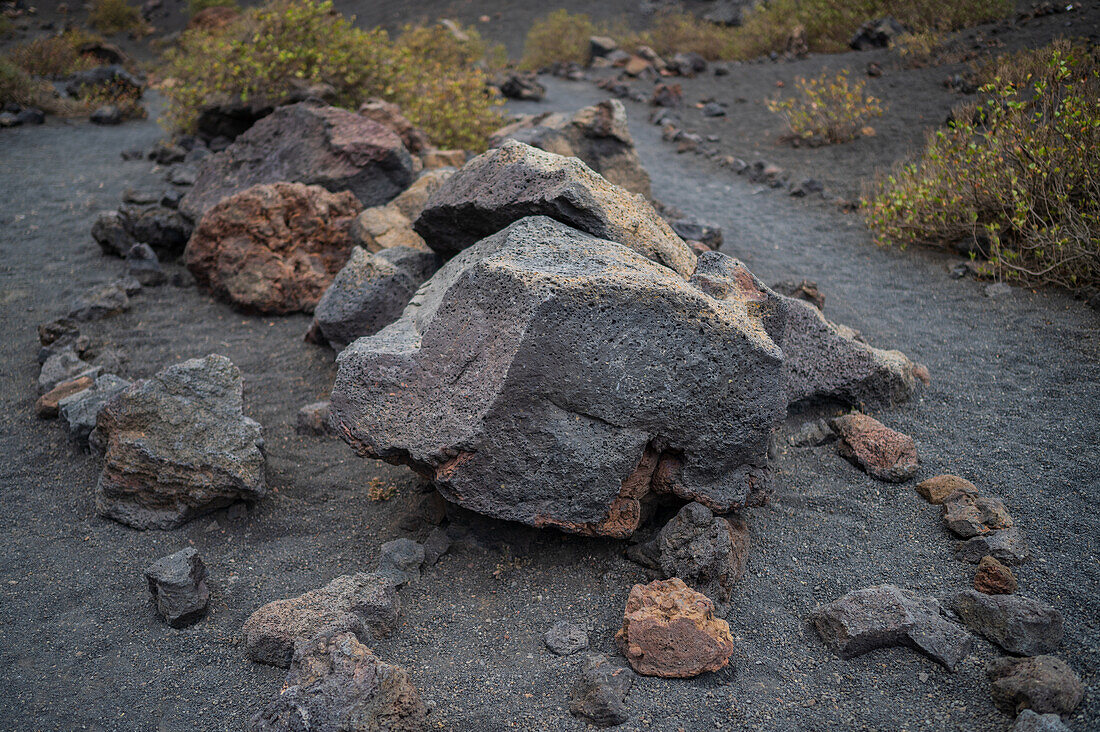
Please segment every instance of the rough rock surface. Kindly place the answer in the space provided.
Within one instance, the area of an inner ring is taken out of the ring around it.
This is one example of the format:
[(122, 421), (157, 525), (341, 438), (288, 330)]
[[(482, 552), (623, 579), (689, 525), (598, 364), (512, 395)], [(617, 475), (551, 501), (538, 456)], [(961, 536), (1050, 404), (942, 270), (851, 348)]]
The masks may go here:
[(183, 627), (197, 621), (205, 614), (209, 601), (210, 593), (205, 581), (207, 574), (206, 568), (196, 549), (189, 547), (162, 558), (148, 567), (144, 572), (150, 594), (158, 613), (171, 627)]
[(625, 699), (634, 683), (635, 675), (630, 668), (613, 665), (604, 655), (591, 654), (584, 661), (580, 675), (573, 684), (569, 708), (573, 715), (597, 727), (603, 728), (622, 724), (629, 720)]
[(86, 321), (98, 320), (120, 314), (130, 309), (130, 300), (125, 288), (120, 282), (111, 282), (96, 286), (75, 298), (66, 317), (73, 320)]
[(255, 186), (225, 198), (206, 212), (188, 244), (184, 256), (186, 264), (198, 282), (218, 296), (246, 310), (283, 314), (298, 311), (310, 312), (351, 253), (352, 243), (349, 231), (353, 218), (361, 209), (359, 202), (348, 192), (332, 193), (319, 186), (307, 186), (296, 182)]
[(987, 674), (991, 683), (991, 693), (995, 705), (1007, 714), (1016, 714), (1028, 708), (1039, 714), (1067, 714), (1075, 709), (1084, 696), (1084, 686), (1075, 671), (1059, 658), (1046, 655), (1024, 658), (1000, 657), (991, 662), (987, 668)]
[(1064, 620), (1061, 612), (1045, 603), (1018, 595), (989, 595), (973, 590), (966, 590), (956, 594), (952, 601), (952, 607), (965, 624), (989, 640), (1011, 653), (1030, 656), (1054, 652), (1061, 643), (1064, 631)]
[(732, 521), (714, 515), (706, 506), (694, 502), (686, 505), (662, 528), (657, 539), (657, 548), (660, 566), (666, 577), (677, 577), (712, 599), (723, 601), (728, 600), (733, 586), (744, 572), (748, 557), (749, 534), (744, 522), (736, 518)]
[(733, 651), (733, 641), (727, 621), (714, 617), (714, 604), (709, 598), (691, 589), (678, 577), (633, 587), (627, 600), (622, 627), (615, 636), (618, 646), (636, 672), (643, 675), (670, 678), (689, 678), (708, 671), (716, 671), (726, 666)]
[(942, 499), (942, 518), (948, 529), (961, 538), (969, 538), (988, 533), (993, 530), (1009, 528), (1013, 526), (1013, 521), (1002, 501), (996, 498), (977, 495), (964, 491), (957, 491)]
[[(118, 211), (126, 231), (134, 241), (147, 244), (160, 255), (173, 258), (181, 254), (193, 230), (193, 223), (177, 211), (163, 206), (140, 206), (125, 204)], [(130, 250), (120, 247), (116, 253), (120, 256), (126, 256)], [(106, 246), (101, 240), (100, 246), (108, 253)]]
[(146, 243), (137, 243), (130, 247), (125, 256), (128, 274), (136, 279), (142, 286), (153, 287), (165, 284), (168, 278), (161, 266), (155, 251)]
[(1031, 553), (1022, 530), (1015, 526), (1011, 528), (995, 531), (974, 537), (968, 540), (958, 542), (956, 546), (956, 558), (962, 561), (978, 564), (984, 556), (992, 556), (1004, 564), (1015, 566), (1031, 560)]
[(399, 137), (384, 125), (352, 112), (308, 103), (301, 103), (281, 107), (257, 122), (223, 151), (207, 158), (202, 163), (197, 181), (180, 202), (180, 210), (197, 222), (205, 212), (227, 196), (258, 184), (289, 182), (319, 185), (333, 192), (350, 191), (365, 206), (381, 205), (392, 199), (412, 182), (413, 172), (412, 158)]
[(832, 419), (830, 423), (839, 438), (837, 444), (839, 454), (877, 479), (890, 482), (903, 482), (912, 478), (918, 469), (918, 458), (915, 444), (911, 437), (886, 427), (873, 418), (859, 412)]
[(1010, 569), (992, 556), (986, 556), (981, 559), (974, 578), (974, 588), (980, 592), (991, 595), (1012, 594), (1017, 590), (1017, 580)]
[(414, 183), (390, 202), (387, 206), (395, 208), (404, 216), (411, 221), (417, 218), (423, 210), (430, 198), (454, 173), (454, 169), (444, 168), (438, 168), (423, 172)]
[(66, 398), (91, 387), (95, 382), (92, 377), (84, 376), (68, 381), (62, 381), (37, 399), (35, 406), (37, 416), (44, 419), (51, 419), (59, 416), (60, 401)]
[(396, 593), (397, 586), (392, 580), (376, 574), (360, 573), (337, 577), (323, 587), (293, 598), (272, 601), (255, 611), (242, 626), (242, 633), (248, 657), (254, 661), (285, 667), (291, 663), (296, 644), (308, 640), (323, 631), (350, 632), (364, 641), (387, 635), (395, 627), (400, 610), (400, 602)]
[(560, 621), (547, 630), (543, 637), (544, 643), (549, 650), (556, 655), (563, 656), (572, 655), (588, 648), (589, 644), (589, 637), (585, 628), (575, 623), (568, 621)]
[(310, 730), (341, 732), (423, 732), (428, 730), (427, 709), (403, 668), (382, 662), (350, 632), (330, 631), (308, 639), (296, 651), (280, 695), (253, 718), (250, 729), (256, 732), (285, 732)]
[(834, 601), (813, 611), (811, 618), (823, 642), (843, 658), (852, 658), (882, 647), (905, 646), (916, 649), (953, 671), (961, 660), (969, 654), (974, 638), (962, 627), (949, 621), (941, 615), (939, 603), (933, 598), (924, 597), (892, 585), (878, 585), (850, 592)]
[(335, 349), (340, 350), (358, 338), (376, 333), (399, 318), (418, 288), (440, 267), (439, 257), (434, 252), (406, 247), (392, 247), (372, 254), (356, 246), (347, 262), (321, 297), (314, 312), (314, 321), (324, 337)]
[(956, 491), (973, 495), (978, 495), (978, 490), (971, 482), (955, 475), (943, 474), (923, 481), (916, 485), (916, 490), (925, 500), (934, 505), (941, 505), (946, 498)]
[(786, 297), (790, 310), (787, 327), (782, 343), (786, 366), (788, 399), (791, 404), (837, 401), (853, 407), (877, 407), (894, 405), (908, 400), (921, 384), (918, 375), (921, 367), (899, 351), (876, 349), (856, 339), (855, 331), (829, 322), (818, 308), (800, 298)]
[(98, 415), (108, 401), (123, 390), (130, 386), (131, 382), (112, 374), (102, 374), (96, 378), (94, 384), (89, 388), (78, 391), (60, 400), (58, 406), (61, 417), (67, 422), (70, 438), (83, 447), (87, 445), (89, 436), (96, 426)]
[(46, 394), (63, 382), (69, 381), (83, 377), (96, 378), (101, 370), (98, 366), (83, 360), (77, 353), (72, 346), (65, 346), (50, 353), (42, 364), (38, 380), (38, 390), (40, 394)]
[(571, 117), (558, 113), (548, 113), (524, 117), (494, 133), (489, 140), (491, 147), (497, 147), (511, 139), (560, 155), (578, 158), (610, 182), (631, 192), (652, 198), (650, 179), (637, 154), (629, 128), (625, 108), (619, 100), (607, 100), (578, 111)]
[(772, 337), (782, 330), (783, 305), (737, 261), (715, 252), (704, 256), (690, 282), (622, 246), (594, 238), (544, 217), (531, 217), (472, 247), (448, 263), (420, 290), (401, 318), (374, 336), (359, 339), (340, 354), (332, 404), (339, 432), (360, 454), (408, 465), (430, 480), (447, 499), (481, 513), (538, 526), (551, 525), (579, 533), (626, 537), (638, 527), (642, 499), (652, 491), (673, 494), (723, 512), (761, 500), (765, 489), (767, 447), (772, 430), (785, 413), (781, 355)]
[(329, 421), (331, 410), (330, 401), (320, 401), (303, 406), (297, 413), (295, 429), (297, 434), (327, 435), (332, 433)]
[(225, 356), (212, 355), (170, 366), (150, 379), (138, 381), (109, 401), (101, 411), (90, 441), (107, 453), (97, 488), (96, 512), (137, 529), (172, 529), (201, 514), (243, 500), (257, 500), (267, 495), (260, 425), (242, 414), (242, 383), (239, 371)]
[(644, 199), (610, 183), (578, 160), (543, 151), (510, 139), (501, 146), (476, 157), (450, 178), (430, 199), (414, 226), (430, 247), (447, 258), (523, 217), (541, 215), (553, 218), (594, 236), (618, 242), (687, 277), (695, 270), (695, 254)]
[(100, 213), (93, 224), (91, 232), (93, 238), (100, 247), (104, 254), (118, 256), (125, 256), (135, 242), (128, 230), (122, 214), (117, 211), (106, 211)]
[(1018, 716), (1010, 732), (1071, 732), (1070, 728), (1063, 723), (1059, 715), (1051, 713), (1045, 714), (1039, 714), (1030, 709), (1025, 709)]
[(399, 538), (382, 544), (379, 551), (379, 561), (376, 573), (391, 580), (399, 587), (418, 581), (420, 577), (420, 570), (425, 562), (426, 555), (424, 547), (419, 543), (407, 538)]
[(402, 247), (427, 250), (427, 246), (421, 236), (413, 230), (411, 220), (397, 207), (392, 204), (367, 209), (356, 217), (350, 229), (351, 240), (357, 245), (370, 252), (378, 252), (389, 248)]
[(427, 133), (416, 127), (402, 114), (399, 105), (376, 98), (372, 98), (363, 103), (357, 110), (358, 114), (383, 125), (399, 136), (407, 150), (412, 153), (419, 153), (431, 147), (431, 141)]

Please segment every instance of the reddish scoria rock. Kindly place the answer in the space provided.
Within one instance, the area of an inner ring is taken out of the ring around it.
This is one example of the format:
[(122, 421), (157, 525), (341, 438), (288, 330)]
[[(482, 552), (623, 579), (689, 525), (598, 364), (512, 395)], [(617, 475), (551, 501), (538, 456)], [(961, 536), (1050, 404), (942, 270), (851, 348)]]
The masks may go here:
[(891, 429), (869, 416), (859, 413), (852, 413), (832, 420), (831, 425), (838, 436), (838, 453), (877, 479), (890, 482), (903, 482), (912, 478), (918, 467), (918, 458), (915, 444), (911, 437)]

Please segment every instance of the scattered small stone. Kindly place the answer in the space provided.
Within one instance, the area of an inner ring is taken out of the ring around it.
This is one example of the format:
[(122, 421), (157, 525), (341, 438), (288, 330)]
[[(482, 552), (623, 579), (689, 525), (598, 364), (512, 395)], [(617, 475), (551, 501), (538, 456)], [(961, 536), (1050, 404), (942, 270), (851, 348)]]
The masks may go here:
[(973, 584), (976, 590), (985, 594), (992, 595), (1013, 594), (1017, 588), (1017, 581), (1010, 569), (992, 556), (985, 556), (980, 560)]
[(1039, 714), (1030, 709), (1024, 709), (1019, 714), (1010, 732), (1072, 732), (1070, 728), (1065, 725), (1058, 714), (1051, 713), (1045, 714)]
[(650, 100), (650, 104), (654, 106), (673, 108), (682, 106), (683, 100), (683, 92), (680, 84), (667, 84), (661, 83), (656, 86)]
[[(425, 566), (434, 566), (442, 556), (448, 553), (452, 544), (452, 540), (449, 535), (446, 529), (436, 525), (430, 532), (424, 543), (425, 559)], [(438, 492), (434, 494), (438, 497)]]
[(104, 254), (116, 256), (125, 256), (135, 242), (133, 236), (129, 233), (122, 215), (117, 211), (100, 212), (93, 225), (91, 232), (93, 238), (100, 247)]
[(187, 149), (180, 145), (168, 140), (159, 140), (150, 151), (148, 155), (149, 159), (160, 165), (170, 165), (183, 162), (186, 159)]
[(876, 62), (870, 62), (867, 64), (866, 71), (867, 75), (872, 78), (877, 78), (883, 75), (884, 71), (881, 65)]
[(743, 574), (747, 563), (750, 540), (747, 526), (738, 517), (731, 520), (716, 516), (703, 504), (692, 502), (684, 506), (662, 529), (657, 538), (657, 548), (660, 566), (666, 577), (677, 577), (709, 597), (723, 602), (729, 599), (733, 586)]
[(130, 385), (130, 381), (111, 374), (103, 374), (97, 377), (93, 385), (63, 398), (59, 403), (59, 412), (67, 424), (70, 438), (81, 447), (88, 446), (89, 437), (96, 424), (97, 417), (107, 402)]
[(196, 283), (194, 276), (186, 269), (174, 271), (169, 280), (170, 284), (175, 287), (183, 289), (194, 287)]
[(131, 187), (126, 189), (123, 195), (124, 202), (142, 205), (156, 203), (159, 199), (161, 194), (154, 190), (148, 189), (136, 189)]
[(675, 54), (668, 62), (668, 70), (673, 73), (684, 77), (693, 78), (698, 74), (706, 71), (707, 67), (707, 62), (703, 56), (695, 52), (683, 52)]
[(538, 81), (534, 74), (509, 73), (497, 85), (505, 98), (524, 101), (542, 101), (546, 94), (546, 88)]
[(942, 502), (942, 518), (948, 529), (958, 536), (965, 539), (987, 533), (993, 530), (1005, 529), (1014, 526), (1013, 521), (1002, 501), (996, 498), (977, 495), (964, 490), (955, 492), (945, 497)]
[(210, 595), (206, 582), (207, 570), (196, 548), (189, 547), (160, 559), (146, 569), (144, 573), (152, 599), (158, 612), (172, 628), (181, 628), (196, 622), (206, 613)]
[(721, 227), (714, 225), (692, 220), (681, 219), (670, 223), (673, 230), (683, 239), (701, 242), (712, 250), (719, 250), (723, 243), (723, 235)]
[(1006, 714), (1013, 715), (1028, 709), (1039, 714), (1068, 714), (1076, 708), (1084, 696), (1084, 687), (1078, 675), (1063, 660), (1047, 655), (1025, 658), (1000, 657), (994, 660), (987, 666), (987, 674), (991, 682), (991, 694), (995, 705)]
[(911, 437), (886, 427), (873, 418), (859, 412), (832, 419), (830, 423), (839, 438), (837, 445), (839, 454), (877, 479), (889, 482), (903, 482), (913, 478), (918, 468), (918, 458), (915, 444)]
[(949, 474), (944, 474), (922, 481), (916, 486), (916, 490), (925, 500), (934, 505), (941, 505), (948, 496), (955, 492), (967, 493), (973, 495), (978, 495), (978, 490), (972, 483), (958, 476)]
[(803, 447), (818, 446), (834, 442), (837, 438), (836, 434), (829, 425), (825, 418), (804, 423), (797, 432), (789, 436), (788, 441), (792, 446)]
[(547, 630), (544, 636), (544, 643), (551, 652), (559, 656), (566, 656), (574, 654), (588, 648), (589, 644), (588, 634), (585, 628), (575, 623), (567, 621), (560, 621)]
[(615, 638), (620, 649), (636, 672), (643, 675), (670, 678), (690, 678), (708, 671), (716, 671), (726, 666), (733, 651), (733, 641), (727, 622), (714, 616), (714, 604), (709, 598), (691, 589), (679, 578), (671, 578), (633, 587), (626, 603), (623, 624)]
[(992, 556), (1006, 565), (1016, 566), (1029, 561), (1031, 557), (1024, 534), (1018, 526), (995, 531), (958, 542), (956, 546), (956, 559), (977, 565), (984, 556)]
[(59, 416), (59, 401), (89, 388), (95, 383), (93, 377), (84, 376), (76, 379), (61, 382), (37, 399), (35, 407), (37, 416), (43, 419), (52, 419)]
[(116, 282), (95, 286), (76, 299), (66, 317), (76, 320), (87, 321), (100, 319), (119, 314), (128, 310), (130, 306), (129, 298), (123, 286)]
[(242, 632), (247, 655), (253, 661), (284, 667), (290, 666), (296, 644), (306, 641), (323, 631), (349, 632), (364, 641), (388, 635), (396, 625), (400, 610), (397, 587), (391, 579), (374, 574), (359, 573), (337, 577), (322, 588), (310, 591), (294, 598), (278, 600), (266, 604), (253, 613), (243, 625)]
[(20, 126), (22, 123), (17, 114), (9, 112), (0, 112), (0, 128), (11, 128)]
[(148, 244), (138, 243), (131, 247), (125, 258), (127, 263), (127, 273), (141, 285), (151, 287), (163, 285), (168, 281), (167, 275), (161, 267), (159, 259), (154, 251)]
[(185, 187), (194, 185), (198, 176), (198, 172), (196, 168), (190, 165), (184, 164), (171, 166), (165, 178), (171, 184)]
[(861, 51), (877, 48), (887, 48), (893, 39), (909, 30), (904, 25), (892, 17), (884, 17), (884, 18), (867, 21), (861, 25), (849, 42), (850, 47), (854, 50)]
[(161, 206), (173, 210), (177, 210), (180, 202), (183, 197), (183, 192), (178, 189), (173, 188), (165, 191), (159, 202)]
[(95, 378), (100, 372), (100, 367), (87, 362), (80, 358), (72, 346), (64, 346), (49, 355), (43, 363), (41, 367), (38, 379), (38, 390), (41, 395), (49, 392), (61, 383), (83, 377)]
[(1063, 615), (1056, 609), (1040, 601), (1014, 594), (990, 595), (973, 590), (964, 590), (953, 597), (952, 607), (966, 625), (1010, 653), (1032, 656), (1053, 652), (1060, 646), (1064, 631)]
[(998, 282), (987, 285), (982, 292), (987, 298), (996, 299), (1011, 295), (1013, 291), (1012, 287), (1006, 283), (1002, 282)]
[(704, 117), (712, 118), (726, 116), (726, 110), (722, 105), (716, 102), (708, 102), (702, 107), (701, 111)]
[[(134, 240), (148, 244), (162, 256), (175, 257), (182, 252), (190, 237), (194, 228), (191, 221), (177, 211), (158, 205), (141, 207), (130, 204), (125, 204), (118, 210), (126, 230)], [(128, 250), (120, 250), (119, 255), (124, 256)]]
[(590, 56), (594, 58), (599, 57), (605, 57), (618, 49), (618, 44), (613, 38), (606, 36), (591, 36), (589, 39), (589, 48)]
[(574, 683), (571, 691), (570, 710), (571, 714), (597, 727), (603, 728), (622, 724), (629, 720), (625, 699), (631, 689), (635, 679), (635, 674), (630, 668), (615, 666), (603, 655), (591, 654), (585, 658), (580, 675)]
[(105, 105), (98, 108), (90, 115), (89, 119), (93, 124), (111, 126), (121, 124), (123, 120), (123, 115), (117, 106), (113, 105)]
[(42, 110), (35, 108), (25, 108), (15, 115), (19, 124), (30, 125), (40, 125), (45, 123), (45, 115)]
[(140, 149), (134, 148), (122, 151), (121, 158), (125, 161), (145, 160), (145, 152)]
[(428, 728), (428, 710), (403, 668), (382, 662), (352, 633), (328, 629), (320, 634), (305, 640), (294, 652), (290, 669), (279, 695), (251, 720), (251, 732), (290, 732), (300, 730), (350, 730), (398, 732), (426, 732)]
[(312, 403), (303, 407), (298, 411), (296, 421), (296, 433), (302, 435), (310, 435), (321, 436), (333, 434), (329, 421), (331, 410), (330, 402), (326, 400)]
[(812, 194), (824, 192), (824, 188), (823, 184), (813, 178), (805, 178), (792, 185), (790, 189), (790, 195), (794, 197), (805, 197)]
[(405, 538), (400, 538), (381, 544), (379, 563), (376, 574), (390, 579), (399, 587), (418, 581), (420, 577), (420, 570), (425, 562), (425, 551), (422, 545), (412, 540)]
[(824, 310), (825, 298), (815, 281), (804, 279), (798, 282), (792, 281), (781, 281), (772, 285), (772, 289), (781, 294), (808, 302), (815, 306), (819, 310)]

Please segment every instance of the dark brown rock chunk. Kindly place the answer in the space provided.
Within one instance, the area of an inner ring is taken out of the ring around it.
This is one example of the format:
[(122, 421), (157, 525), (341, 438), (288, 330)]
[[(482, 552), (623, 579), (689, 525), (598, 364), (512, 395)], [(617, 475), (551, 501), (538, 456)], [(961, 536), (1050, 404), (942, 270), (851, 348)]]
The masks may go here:
[(1008, 594), (1014, 593), (1017, 588), (1017, 581), (1010, 569), (992, 556), (986, 556), (981, 559), (974, 579), (974, 588), (980, 592), (991, 595)]
[(916, 486), (916, 490), (925, 500), (934, 505), (939, 505), (943, 503), (944, 499), (956, 491), (973, 495), (979, 494), (977, 488), (970, 482), (958, 476), (947, 474), (927, 479), (921, 482)]
[(1004, 657), (996, 659), (987, 666), (987, 674), (991, 682), (991, 692), (995, 705), (1006, 714), (1013, 715), (1028, 709), (1040, 714), (1068, 714), (1076, 708), (1084, 697), (1084, 686), (1076, 673), (1060, 659), (1047, 655), (1025, 658), (1014, 658)]
[(839, 454), (874, 477), (887, 482), (903, 482), (912, 478), (918, 468), (918, 457), (914, 441), (908, 436), (886, 427), (875, 419), (860, 413), (854, 413), (833, 419), (830, 423), (839, 438), (837, 444)]
[(948, 529), (961, 538), (969, 538), (988, 533), (993, 530), (1005, 529), (1013, 526), (1013, 521), (1003, 503), (997, 498), (977, 495), (963, 491), (957, 491), (942, 499), (942, 518)]
[(1056, 609), (1040, 601), (1018, 595), (989, 595), (973, 590), (965, 590), (954, 597), (952, 607), (965, 624), (1010, 653), (1033, 656), (1055, 651), (1061, 643), (1064, 631), (1063, 615)]
[(744, 522), (737, 518), (732, 521), (714, 515), (707, 507), (695, 502), (685, 505), (671, 521), (663, 527), (657, 539), (657, 549), (660, 567), (666, 577), (678, 577), (697, 590), (711, 598), (723, 602), (729, 599), (733, 586), (744, 573), (749, 547), (749, 534)]

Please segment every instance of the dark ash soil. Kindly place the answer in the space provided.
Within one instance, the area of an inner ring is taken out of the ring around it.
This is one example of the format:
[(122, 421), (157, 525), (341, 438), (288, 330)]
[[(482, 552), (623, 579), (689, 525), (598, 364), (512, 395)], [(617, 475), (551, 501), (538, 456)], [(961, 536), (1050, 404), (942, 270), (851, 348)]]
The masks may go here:
[[(95, 516), (92, 497), (99, 465), (69, 444), (60, 425), (35, 419), (36, 324), (63, 314), (71, 297), (122, 272), (120, 262), (102, 257), (88, 233), (96, 211), (117, 206), (125, 187), (166, 186), (146, 162), (121, 162), (120, 150), (151, 145), (162, 133), (152, 121), (107, 128), (52, 120), (43, 127), (0, 132), (0, 329), (0, 400), (0, 728), (15, 730), (237, 730), (280, 689), (285, 672), (247, 662), (237, 638), (242, 621), (261, 604), (320, 586), (336, 575), (368, 569), (380, 543), (405, 534), (398, 525), (417, 499), (413, 476), (402, 469), (357, 459), (343, 443), (295, 435), (292, 424), (298, 407), (325, 396), (334, 374), (330, 353), (301, 342), (308, 318), (243, 316), (194, 289), (156, 288), (138, 294), (131, 312), (88, 328), (94, 339), (124, 355), (123, 376), (142, 377), (181, 359), (217, 352), (229, 356), (244, 373), (246, 413), (264, 425), (272, 496), (241, 516), (223, 510), (172, 532), (137, 532)], [(643, 105), (627, 104), (638, 146), (659, 199), (724, 227), (727, 253), (742, 258), (763, 280), (814, 278), (827, 296), (826, 315), (860, 330), (874, 345), (900, 348), (929, 366), (934, 380), (917, 401), (874, 415), (917, 439), (924, 477), (954, 471), (1001, 497), (1030, 538), (1038, 558), (1017, 572), (1022, 592), (1048, 601), (1065, 613), (1067, 630), (1061, 654), (1090, 688), (1069, 726), (1078, 731), (1100, 727), (1100, 479), (1100, 315), (1062, 292), (1017, 290), (999, 299), (984, 297), (984, 284), (949, 278), (946, 256), (876, 249), (859, 218), (818, 200), (796, 201), (662, 142)], [(779, 448), (774, 502), (746, 514), (754, 539), (749, 571), (736, 588), (727, 613), (737, 646), (729, 668), (685, 682), (642, 678), (628, 698), (633, 717), (622, 730), (769, 729), (1000, 730), (1011, 723), (991, 703), (982, 666), (997, 653), (984, 640), (954, 675), (910, 650), (887, 649), (844, 662), (825, 649), (805, 618), (813, 607), (858, 587), (887, 581), (944, 599), (970, 584), (974, 567), (956, 562), (940, 516), (911, 489), (872, 481), (826, 448)], [(554, 658), (542, 645), (542, 633), (560, 618), (587, 622), (595, 650), (616, 656), (612, 638), (631, 584), (648, 578), (622, 555), (625, 545), (457, 516), (472, 525), (472, 538), (403, 593), (404, 623), (392, 637), (374, 645), (381, 658), (407, 667), (442, 730), (584, 729), (566, 709), (579, 658)], [(188, 545), (198, 548), (211, 572), (212, 614), (191, 629), (172, 630), (155, 617), (140, 573), (152, 560)], [(547, 79), (548, 102), (522, 109), (576, 109), (604, 97), (594, 86)], [(734, 72), (752, 99), (767, 96), (780, 66)], [(393, 500), (368, 501), (367, 484), (376, 477), (398, 488)], [(833, 167), (816, 149), (790, 152), (809, 166)], [(867, 167), (888, 165), (895, 155), (873, 147), (865, 150)], [(838, 186), (858, 171), (840, 170)]]

